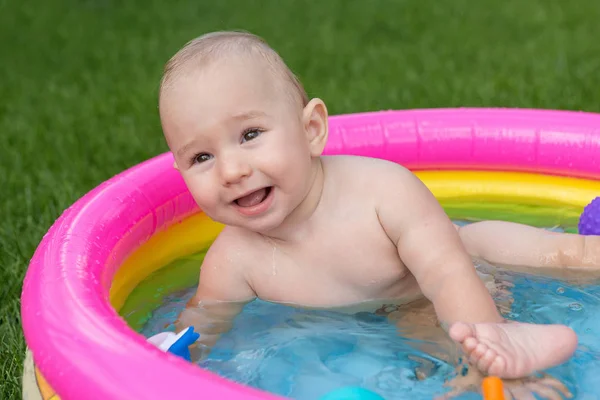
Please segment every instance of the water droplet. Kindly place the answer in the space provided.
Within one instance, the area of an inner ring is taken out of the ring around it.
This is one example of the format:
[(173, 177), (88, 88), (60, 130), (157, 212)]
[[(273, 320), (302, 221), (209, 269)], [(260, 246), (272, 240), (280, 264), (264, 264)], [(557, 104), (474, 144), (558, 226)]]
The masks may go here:
[(569, 308), (574, 311), (581, 311), (583, 308), (583, 306), (579, 303), (576, 302), (574, 303), (569, 304)]
[(564, 294), (565, 290), (563, 287), (558, 287), (560, 288), (557, 288), (556, 292), (559, 294)]

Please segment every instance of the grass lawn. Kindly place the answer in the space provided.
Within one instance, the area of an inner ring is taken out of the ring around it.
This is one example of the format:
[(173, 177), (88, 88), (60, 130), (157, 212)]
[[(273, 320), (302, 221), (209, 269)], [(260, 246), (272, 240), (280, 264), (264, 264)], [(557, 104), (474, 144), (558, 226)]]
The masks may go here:
[(0, 197), (0, 399), (16, 399), (21, 397), (20, 378), (25, 347), (20, 324), (20, 292), (28, 261), (44, 233), (65, 208), (90, 189), (115, 174), (166, 149), (158, 121), (156, 94), (163, 64), (185, 41), (213, 29), (246, 29), (266, 38), (302, 79), (310, 95), (324, 98), (332, 114), (373, 110), (430, 107), (475, 106), (528, 107), (600, 111), (600, 9), (596, 0), (579, 0), (570, 6), (566, 1), (539, 0), (465, 1), (410, 0), (237, 1), (79, 0), (0, 0)]

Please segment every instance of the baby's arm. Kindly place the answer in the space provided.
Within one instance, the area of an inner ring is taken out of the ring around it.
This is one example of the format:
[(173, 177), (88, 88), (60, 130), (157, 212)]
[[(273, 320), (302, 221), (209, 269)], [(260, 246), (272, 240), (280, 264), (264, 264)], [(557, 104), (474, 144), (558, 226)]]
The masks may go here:
[(175, 324), (177, 332), (189, 326), (194, 326), (194, 330), (200, 334), (196, 347), (190, 349), (194, 361), (206, 355), (208, 350), (213, 346), (221, 335), (230, 329), (234, 318), (240, 313), (244, 305), (256, 297), (255, 293), (246, 280), (245, 268), (247, 263), (243, 260), (242, 251), (237, 251), (237, 245), (233, 235), (226, 228), (209, 249), (202, 264), (197, 292), (184, 309)]
[(600, 269), (600, 236), (585, 236), (574, 234), (554, 232), (521, 224), (501, 221), (484, 221), (457, 228), (462, 241), (471, 256), (483, 259), (492, 264), (516, 267), (538, 267), (551, 268), (580, 267), (591, 271)]
[(459, 321), (470, 323), (503, 321), (497, 310), (492, 298), (485, 286), (477, 274), (470, 257), (462, 243), (457, 231), (437, 200), (424, 184), (411, 172), (399, 166), (385, 169), (379, 176), (380, 185), (377, 189), (378, 202), (377, 213), (381, 223), (388, 236), (397, 247), (400, 258), (415, 277), (424, 295), (433, 303), (439, 320), (446, 325)]

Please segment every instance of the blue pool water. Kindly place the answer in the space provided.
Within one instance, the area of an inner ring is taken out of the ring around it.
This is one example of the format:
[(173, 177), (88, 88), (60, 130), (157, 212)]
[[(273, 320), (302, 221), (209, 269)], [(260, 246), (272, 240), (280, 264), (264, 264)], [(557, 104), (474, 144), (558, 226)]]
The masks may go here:
[[(304, 310), (258, 300), (248, 304), (234, 322), (232, 330), (221, 338), (207, 359), (200, 362), (200, 366), (232, 380), (280, 395), (302, 400), (316, 399), (335, 389), (346, 386), (359, 386), (373, 391), (388, 399), (429, 399), (448, 390), (442, 385), (454, 375), (454, 367), (417, 350), (409, 341), (399, 336), (394, 326), (384, 317), (370, 313), (344, 314), (331, 311)], [(511, 290), (514, 301), (509, 318), (524, 322), (547, 323), (562, 323), (571, 326), (579, 335), (579, 349), (570, 361), (547, 372), (560, 379), (579, 400), (600, 398), (600, 287), (597, 283), (581, 286), (547, 278), (527, 276), (498, 269), (493, 271), (495, 278), (514, 286)], [(174, 329), (172, 323), (195, 291), (195, 287), (169, 296), (164, 304), (156, 310), (141, 332), (147, 337), (162, 331)], [(415, 376), (415, 367), (427, 368), (431, 376), (421, 381)], [(456, 398), (463, 399), (481, 399), (476, 393), (467, 393)]]

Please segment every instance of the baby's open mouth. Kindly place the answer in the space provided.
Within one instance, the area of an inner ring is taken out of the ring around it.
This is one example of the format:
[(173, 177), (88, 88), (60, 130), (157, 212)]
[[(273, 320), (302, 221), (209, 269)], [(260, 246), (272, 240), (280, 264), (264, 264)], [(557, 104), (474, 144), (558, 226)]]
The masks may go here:
[(249, 194), (239, 198), (234, 201), (238, 206), (243, 207), (252, 207), (257, 205), (263, 202), (267, 198), (271, 191), (273, 187), (267, 187), (255, 191)]

